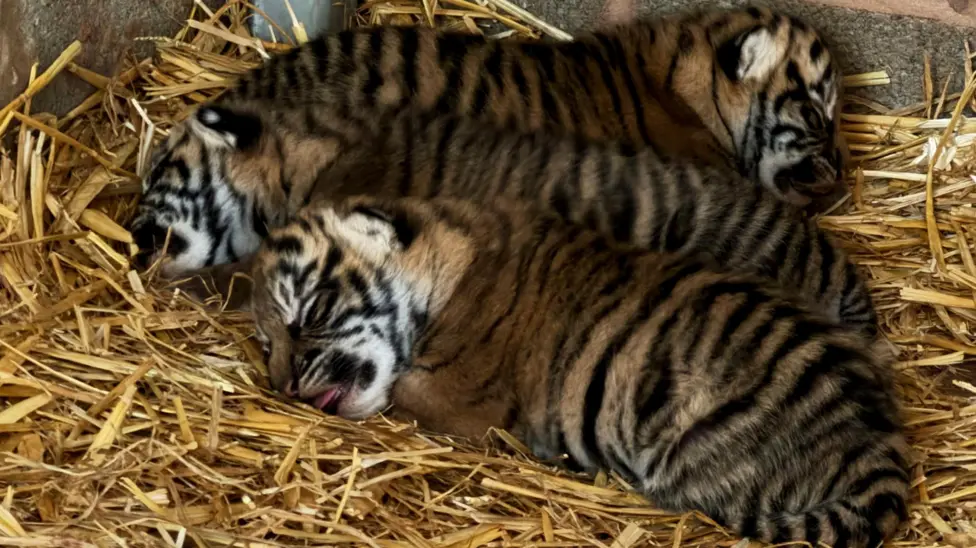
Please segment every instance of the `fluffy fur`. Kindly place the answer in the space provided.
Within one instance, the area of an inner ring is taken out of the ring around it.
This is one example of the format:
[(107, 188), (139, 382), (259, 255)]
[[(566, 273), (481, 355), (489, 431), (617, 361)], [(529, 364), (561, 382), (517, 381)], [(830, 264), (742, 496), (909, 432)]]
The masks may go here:
[(441, 112), (450, 112), (525, 131), (553, 126), (594, 141), (616, 140), (657, 149), (660, 154), (726, 164), (797, 201), (835, 187), (842, 161), (837, 120), (840, 74), (821, 36), (804, 22), (765, 9), (751, 8), (731, 11), (715, 10), (625, 23), (563, 43), (488, 40), (481, 36), (437, 32), (419, 28), (369, 28), (321, 37), (270, 62), (246, 76), (224, 102), (273, 101), (284, 107), (311, 110), (327, 106), (340, 116), (367, 120), (410, 104)]
[[(262, 123), (266, 134), (256, 135), (250, 150), (226, 149), (227, 162), (241, 167), (236, 187), (246, 186), (239, 208), (225, 207), (220, 211), (234, 211), (227, 228), (217, 231), (209, 224), (194, 232), (176, 226), (183, 239), (202, 245), (214, 231), (228, 236), (226, 241), (257, 242), (263, 237), (254, 227), (281, 225), (303, 206), (360, 194), (389, 198), (445, 196), (482, 202), (501, 197), (526, 201), (621, 241), (654, 250), (700, 255), (725, 268), (761, 274), (798, 293), (826, 314), (860, 330), (874, 332), (877, 322), (869, 294), (846, 255), (799, 209), (777, 199), (763, 188), (749, 183), (733, 172), (680, 160), (665, 161), (649, 148), (634, 150), (622, 144), (597, 144), (544, 132), (520, 133), (493, 129), (475, 121), (406, 110), (380, 123), (371, 136), (359, 135), (364, 145), (348, 148), (316, 178), (291, 176), (278, 166), (303, 166), (313, 155), (306, 151), (327, 146), (331, 139), (305, 139), (281, 129), (287, 125)], [(214, 262), (225, 263), (252, 249), (235, 248), (235, 253), (220, 253), (226, 248), (218, 246)], [(184, 253), (171, 254), (174, 261), (196, 265), (198, 256), (190, 246)], [(252, 207), (243, 196), (259, 196)], [(236, 115), (260, 118), (259, 113)]]
[(807, 540), (842, 547), (874, 547), (904, 519), (908, 482), (901, 429), (890, 382), (890, 356), (874, 350), (871, 341), (804, 309), (753, 277), (718, 272), (693, 261), (613, 243), (601, 235), (510, 204), (404, 199), (390, 202), (361, 198), (339, 205), (313, 208), (270, 236), (254, 262), (254, 316), (270, 356), (269, 367), (276, 388), (348, 417), (361, 418), (392, 404), (394, 413), (437, 432), (478, 437), (494, 426), (516, 433), (541, 459), (567, 455), (588, 471), (609, 467), (631, 481), (656, 505), (676, 511), (698, 510), (744, 535), (767, 541)]
[[(175, 249), (186, 252), (169, 266), (175, 274), (223, 262), (246, 253), (253, 240), (237, 238), (237, 226), (222, 221), (262, 205), (264, 187), (251, 183), (257, 174), (273, 178), (284, 192), (315, 178), (374, 121), (407, 108), (474, 119), (501, 128), (523, 132), (542, 130), (572, 134), (587, 142), (618, 142), (632, 149), (650, 148), (665, 161), (681, 159), (741, 173), (743, 185), (759, 181), (775, 196), (799, 204), (838, 190), (843, 160), (837, 120), (840, 75), (823, 40), (805, 23), (759, 8), (644, 20), (617, 26), (567, 43), (491, 41), (479, 36), (435, 32), (419, 28), (373, 28), (320, 37), (245, 75), (237, 87), (195, 114), (164, 143), (144, 181), (144, 199), (131, 229), (150, 260), (171, 227), (176, 232)], [(259, 134), (289, 134), (273, 145), (290, 153), (291, 164), (279, 164), (273, 147), (251, 148)]]

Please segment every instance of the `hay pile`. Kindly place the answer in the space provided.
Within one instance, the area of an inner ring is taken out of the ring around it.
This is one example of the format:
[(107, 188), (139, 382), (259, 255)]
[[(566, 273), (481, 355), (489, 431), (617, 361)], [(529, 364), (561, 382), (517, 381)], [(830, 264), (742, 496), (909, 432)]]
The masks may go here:
[[(158, 54), (109, 79), (71, 63), (81, 48), (76, 43), (33, 80), (25, 93), (0, 111), (0, 136), (9, 135), (14, 144), (0, 162), (0, 544), (20, 546), (298, 546), (345, 544), (376, 546), (731, 546), (737, 541), (699, 515), (676, 516), (653, 510), (614, 478), (570, 476), (533, 463), (507, 434), (493, 434), (487, 448), (455, 444), (379, 418), (358, 425), (324, 415), (308, 406), (281, 402), (265, 389), (264, 370), (246, 316), (212, 313), (130, 270), (131, 237), (125, 229), (151, 148), (192, 106), (218, 93), (231, 79), (287, 45), (259, 42), (247, 33), (243, 2), (231, 2), (215, 14), (197, 7), (175, 38), (157, 38)], [(842, 236), (870, 277), (885, 331), (901, 348), (898, 375), (919, 460), (911, 520), (894, 547), (976, 546), (976, 378), (966, 368), (976, 349), (976, 270), (970, 245), (976, 242), (976, 209), (972, 208), (975, 124), (963, 118), (976, 85), (957, 95), (935, 89), (927, 80), (927, 102), (896, 111), (863, 100), (844, 122), (858, 168), (851, 197), (822, 221)], [(368, 3), (356, 16), (359, 24), (423, 22), (471, 27), (487, 19), (521, 36), (559, 35), (501, 0)], [(100, 90), (61, 119), (30, 111), (31, 97), (55, 77), (86, 79)], [(848, 78), (851, 86), (884, 84), (883, 73)], [(277, 29), (286, 44), (305, 32)]]

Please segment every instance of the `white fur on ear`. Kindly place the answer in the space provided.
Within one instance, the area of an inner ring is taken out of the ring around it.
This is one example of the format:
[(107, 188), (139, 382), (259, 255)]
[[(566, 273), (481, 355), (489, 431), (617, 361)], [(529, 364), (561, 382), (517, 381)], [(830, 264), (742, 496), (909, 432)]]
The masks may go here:
[(398, 240), (395, 228), (391, 223), (371, 215), (355, 212), (348, 214), (345, 218), (341, 218), (332, 211), (331, 215), (334, 220), (332, 227), (335, 236), (341, 238), (364, 258), (376, 264), (383, 262), (391, 253), (402, 250), (402, 246)]
[(739, 80), (763, 81), (767, 79), (775, 68), (782, 62), (787, 52), (788, 40), (780, 40), (778, 36), (766, 28), (758, 28), (747, 35), (741, 44), (737, 74)]
[(203, 107), (193, 115), (189, 117), (187, 121), (189, 129), (204, 142), (207, 147), (223, 149), (230, 148), (235, 148), (237, 145), (237, 139), (234, 134), (214, 129), (221, 123), (222, 119), (221, 114), (215, 110), (207, 107)]
[(209, 126), (213, 126), (220, 122), (221, 118), (220, 114), (216, 111), (210, 108), (203, 108), (199, 113), (199, 117), (201, 121), (205, 124)]
[(229, 147), (241, 149), (248, 148), (259, 140), (263, 129), (263, 125), (261, 119), (253, 113), (218, 105), (209, 105), (200, 108), (189, 120), (189, 124), (193, 131), (210, 146), (219, 147)]

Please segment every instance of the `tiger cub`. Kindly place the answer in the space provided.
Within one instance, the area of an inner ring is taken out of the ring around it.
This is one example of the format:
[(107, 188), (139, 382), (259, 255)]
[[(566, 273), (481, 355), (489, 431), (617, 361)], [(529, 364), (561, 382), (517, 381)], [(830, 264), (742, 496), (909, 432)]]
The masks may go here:
[(836, 190), (844, 161), (838, 122), (841, 75), (823, 39), (807, 23), (767, 9), (750, 8), (733, 10), (713, 9), (667, 17), (643, 19), (584, 35), (569, 42), (491, 40), (479, 35), (438, 32), (430, 29), (382, 27), (351, 30), (317, 38), (272, 60), (245, 75), (219, 103), (225, 105), (248, 103), (304, 111), (306, 130), (313, 133), (336, 118), (365, 121), (411, 104), (427, 110), (478, 118), (506, 128), (530, 131), (551, 126), (593, 141), (619, 140), (636, 146), (652, 146), (663, 156), (688, 158), (735, 169), (791, 200), (802, 202)]
[[(640, 21), (566, 43), (491, 41), (477, 36), (439, 33), (419, 28), (373, 28), (320, 37), (245, 75), (237, 87), (189, 117), (158, 149), (144, 180), (140, 211), (131, 226), (141, 248), (153, 252), (161, 246), (168, 228), (195, 235), (194, 240), (172, 240), (170, 249), (183, 257), (170, 265), (177, 274), (230, 261), (256, 248), (258, 225), (239, 236), (228, 219), (261, 206), (263, 197), (248, 179), (252, 168), (274, 177), (285, 191), (317, 176), (375, 120), (407, 108), (470, 117), (495, 126), (527, 132), (544, 129), (575, 135), (586, 141), (618, 141), (636, 149), (649, 147), (665, 158), (680, 158), (743, 173), (742, 185), (760, 181), (772, 194), (796, 203), (839, 189), (836, 180), (843, 164), (837, 121), (840, 75), (822, 39), (803, 23), (763, 9), (711, 11), (699, 15)], [(292, 154), (293, 164), (278, 165), (249, 146), (261, 136), (290, 135), (270, 144)], [(240, 111), (263, 113), (260, 119), (219, 114)]]
[[(148, 193), (144, 200), (159, 226), (173, 226), (168, 261), (184, 271), (201, 264), (232, 262), (254, 251), (264, 235), (258, 228), (280, 226), (304, 205), (361, 194), (392, 198), (445, 196), (484, 202), (498, 196), (529, 201), (618, 240), (654, 250), (705, 255), (724, 267), (760, 273), (801, 294), (832, 318), (872, 333), (878, 328), (871, 298), (853, 266), (814, 221), (757, 185), (750, 185), (733, 172), (680, 160), (665, 162), (651, 149), (634, 150), (617, 143), (587, 143), (577, 137), (552, 135), (544, 132), (520, 133), (497, 130), (476, 121), (407, 109), (377, 124), (371, 136), (361, 135), (362, 145), (348, 148), (318, 175), (308, 164), (320, 157), (314, 150), (331, 146), (330, 138), (310, 139), (290, 134), (259, 112), (208, 109), (200, 117), (248, 128), (251, 142), (244, 150), (229, 144), (211, 161), (234, 165), (237, 192), (220, 190), (228, 185), (218, 178), (208, 181), (221, 208), (212, 213), (190, 214), (204, 203), (195, 197), (159, 199)], [(201, 141), (216, 141), (220, 133), (195, 123)], [(214, 233), (226, 235), (225, 239), (212, 239)], [(238, 268), (234, 264), (217, 270)]]
[(889, 358), (872, 341), (801, 307), (755, 277), (715, 271), (694, 261), (620, 244), (564, 220), (498, 201), (486, 203), (408, 198), (392, 201), (358, 197), (342, 203), (307, 208), (289, 225), (272, 232), (255, 258), (253, 306), (258, 336), (265, 346), (273, 387), (287, 394), (352, 419), (368, 417), (393, 404), (394, 415), (436, 432), (477, 438), (492, 427), (508, 429), (544, 460), (566, 453), (583, 469), (611, 468), (643, 492), (653, 504), (678, 512), (698, 510), (745, 536), (776, 542), (794, 540), (873, 548), (905, 518), (908, 481), (904, 441), (890, 377)]

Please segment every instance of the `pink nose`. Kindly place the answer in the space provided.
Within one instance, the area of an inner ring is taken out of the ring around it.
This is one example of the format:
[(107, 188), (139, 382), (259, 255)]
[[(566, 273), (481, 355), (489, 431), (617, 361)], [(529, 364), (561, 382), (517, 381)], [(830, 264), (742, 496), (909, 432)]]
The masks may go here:
[(286, 386), (284, 391), (286, 396), (294, 398), (298, 395), (297, 383), (295, 380), (291, 380)]

